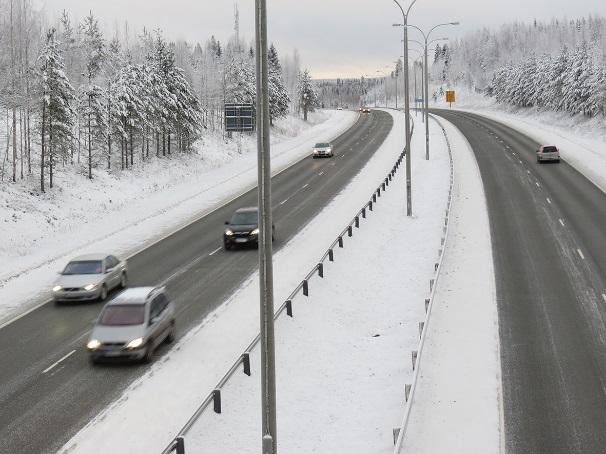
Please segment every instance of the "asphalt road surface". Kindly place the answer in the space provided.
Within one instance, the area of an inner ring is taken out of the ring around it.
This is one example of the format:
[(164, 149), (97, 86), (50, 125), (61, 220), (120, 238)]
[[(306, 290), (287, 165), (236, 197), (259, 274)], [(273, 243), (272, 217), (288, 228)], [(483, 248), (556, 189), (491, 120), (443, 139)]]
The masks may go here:
[[(35, 453), (54, 452), (133, 381), (148, 369), (145, 365), (115, 365), (95, 367), (90, 364), (84, 347), (92, 322), (97, 316), (101, 307), (100, 303), (57, 305), (48, 303), (0, 330), (0, 453)], [(197, 324), (258, 268), (257, 250), (225, 251), (221, 249), (224, 223), (238, 207), (257, 205), (256, 190), (252, 190), (129, 259), (129, 286), (166, 284), (177, 309), (177, 338)], [(335, 156), (329, 159), (305, 158), (273, 178), (272, 185), (276, 240), (273, 249), (279, 249), (322, 209), (360, 170), (383, 142), (393, 125), (392, 117), (385, 112), (375, 111), (361, 117), (352, 128), (333, 141)], [(156, 359), (168, 350), (163, 346), (156, 354)]]
[(508, 453), (606, 453), (606, 194), (564, 161), (559, 164), (537, 164), (535, 152), (539, 144), (520, 133), (497, 122), (472, 114), (446, 110), (434, 111), (457, 126), (467, 138), (477, 158), (486, 194), (490, 221), (496, 277), (502, 374), (505, 445)]

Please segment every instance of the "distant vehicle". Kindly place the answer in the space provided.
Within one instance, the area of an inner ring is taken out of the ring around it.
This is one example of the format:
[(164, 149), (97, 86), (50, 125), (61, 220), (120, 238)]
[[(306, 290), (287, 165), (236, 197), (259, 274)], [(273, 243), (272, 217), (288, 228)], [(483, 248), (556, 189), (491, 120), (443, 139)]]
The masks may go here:
[(333, 145), (330, 143), (316, 143), (313, 149), (312, 156), (314, 159), (320, 157), (332, 157), (334, 156), (333, 151)]
[(175, 335), (175, 309), (166, 292), (165, 287), (141, 287), (128, 289), (106, 304), (95, 322), (86, 346), (93, 364), (103, 359), (121, 358), (149, 362), (152, 358), (154, 350), (163, 342), (173, 342)]
[(55, 302), (71, 301), (106, 300), (109, 291), (116, 287), (127, 288), (127, 261), (122, 261), (112, 255), (104, 254), (88, 254), (73, 258), (61, 272), (52, 289), (53, 298)]
[[(256, 207), (239, 208), (233, 215), (230, 221), (225, 222), (226, 227), (223, 236), (223, 241), (224, 249), (228, 250), (235, 246), (244, 245), (253, 245), (258, 246), (259, 231), (258, 210)], [(272, 225), (272, 240), (274, 239), (276, 226)]]
[(338, 108), (337, 106), (337, 110), (343, 110), (343, 108), (339, 106)]
[(358, 112), (362, 113), (364, 109), (363, 107), (359, 107), (358, 110)]
[(364, 107), (363, 109), (363, 113), (370, 113), (371, 111), (371, 109), (367, 107)]
[(551, 161), (560, 162), (560, 157), (559, 150), (556, 146), (552, 145), (543, 145), (537, 150), (536, 154), (537, 162), (539, 163), (547, 161), (547, 162)]

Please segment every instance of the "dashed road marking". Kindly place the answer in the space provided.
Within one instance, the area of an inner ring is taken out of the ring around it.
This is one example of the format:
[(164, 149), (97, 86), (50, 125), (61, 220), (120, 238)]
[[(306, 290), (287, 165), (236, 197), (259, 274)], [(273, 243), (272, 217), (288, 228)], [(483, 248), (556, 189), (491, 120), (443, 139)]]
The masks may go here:
[(540, 187), (540, 184), (537, 182), (535, 182), (536, 186), (539, 187)]
[(527, 174), (531, 175), (530, 174), (530, 170), (527, 170)]
[(560, 217), (559, 222), (562, 226), (565, 226), (565, 223), (564, 222)]
[(288, 198), (286, 199), (279, 203), (281, 204), (278, 205), (283, 205), (289, 200)]
[(51, 370), (63, 361), (69, 357), (77, 351), (75, 350), (73, 350), (67, 354), (57, 361), (50, 366), (45, 369), (42, 373), (44, 374), (50, 371)]
[(319, 172), (318, 175), (320, 176), (324, 174), (323, 170), (322, 172)]
[(301, 188), (304, 189), (310, 185), (307, 183)]
[(551, 198), (546, 198), (547, 201), (550, 205), (552, 203), (550, 199)]
[(218, 248), (209, 253), (209, 256), (212, 256), (213, 255), (222, 249), (222, 247), (218, 247)]
[(605, 302), (606, 302), (606, 294), (602, 293), (602, 296)]
[(585, 258), (581, 250), (579, 249), (577, 249), (577, 251), (579, 255), (582, 259), (586, 259)]
[(521, 165), (522, 163), (522, 161), (520, 160), (518, 160)]

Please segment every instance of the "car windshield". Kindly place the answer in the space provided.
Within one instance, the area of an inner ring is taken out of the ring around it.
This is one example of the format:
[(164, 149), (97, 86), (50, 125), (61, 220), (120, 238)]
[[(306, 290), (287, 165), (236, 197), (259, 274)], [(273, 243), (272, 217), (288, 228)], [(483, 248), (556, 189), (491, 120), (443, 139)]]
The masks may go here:
[(317, 143), (315, 146), (315, 148), (326, 148), (330, 147), (330, 144), (326, 143)]
[(97, 274), (102, 273), (102, 261), (73, 261), (69, 263), (65, 268), (62, 273), (64, 275)]
[(550, 153), (557, 152), (557, 148), (554, 146), (547, 146), (543, 147), (543, 152), (546, 153)]
[(145, 306), (144, 304), (112, 305), (107, 307), (103, 312), (99, 320), (99, 325), (115, 326), (136, 325), (140, 325), (144, 323)]
[(233, 216), (231, 220), (231, 225), (256, 225), (258, 222), (258, 215), (257, 211), (247, 211), (245, 212), (236, 212)]

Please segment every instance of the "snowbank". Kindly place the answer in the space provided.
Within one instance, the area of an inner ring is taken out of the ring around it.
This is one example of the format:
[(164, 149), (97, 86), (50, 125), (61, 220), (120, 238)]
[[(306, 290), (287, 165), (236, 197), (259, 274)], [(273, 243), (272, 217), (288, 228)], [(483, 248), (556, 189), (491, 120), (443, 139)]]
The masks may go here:
[[(233, 141), (224, 142), (221, 137), (210, 135), (201, 140), (196, 153), (159, 159), (153, 158), (143, 166), (138, 165), (132, 170), (118, 173), (96, 172), (92, 182), (85, 175), (57, 173), (57, 188), (44, 194), (37, 193), (35, 180), (3, 185), (0, 194), (0, 220), (3, 236), (0, 246), (0, 322), (25, 311), (47, 299), (49, 286), (59, 270), (71, 256), (92, 251), (110, 251), (120, 256), (129, 256), (137, 250), (216, 207), (223, 201), (256, 185), (256, 140), (254, 136), (236, 137)], [(274, 174), (306, 155), (315, 142), (330, 140), (348, 129), (358, 117), (353, 111), (318, 111), (310, 116), (310, 124), (291, 117), (278, 121), (272, 133), (272, 165)]]
[(473, 151), (464, 137), (452, 124), (440, 118), (446, 129), (452, 146), (454, 166), (454, 179), (453, 196), (450, 213), (449, 235), (441, 268), (441, 275), (437, 285), (413, 402), (408, 426), (400, 452), (425, 453), (430, 454), (443, 452), (467, 454), (476, 453), (496, 453), (500, 451), (501, 436), (500, 373), (498, 323), (493, 263), (488, 215), (482, 182)]
[[(431, 162), (423, 159), (424, 136), (418, 133), (413, 136), (414, 218), (406, 218), (403, 167), (351, 240), (345, 237), (345, 248), (335, 251), (335, 262), (325, 266), (325, 279), (315, 278), (310, 282), (310, 298), (300, 297), (294, 301), (294, 318), (281, 317), (276, 326), (279, 436), (280, 449), (289, 453), (334, 452), (363, 453), (390, 452), (393, 448), (392, 430), (399, 422), (404, 402), (404, 384), (411, 378), (410, 351), (418, 341), (418, 322), (424, 318), (424, 303), (442, 230), (442, 212), (447, 200), (449, 163), (440, 129), (431, 128), (434, 151)], [(72, 453), (112, 452), (149, 453), (165, 446), (258, 331), (258, 296), (258, 277), (255, 273), (229, 300), (186, 336), (144, 376), (131, 385), (117, 402), (93, 420), (61, 450)], [(277, 303), (286, 298), (388, 172), (403, 146), (403, 115), (394, 112), (396, 125), (381, 148), (349, 185), (313, 220), (275, 256), (275, 290)], [(186, 447), (204, 446), (207, 452), (257, 452), (260, 446), (258, 348), (251, 357), (252, 377), (236, 374), (223, 390), (223, 414), (206, 413), (187, 436)]]

